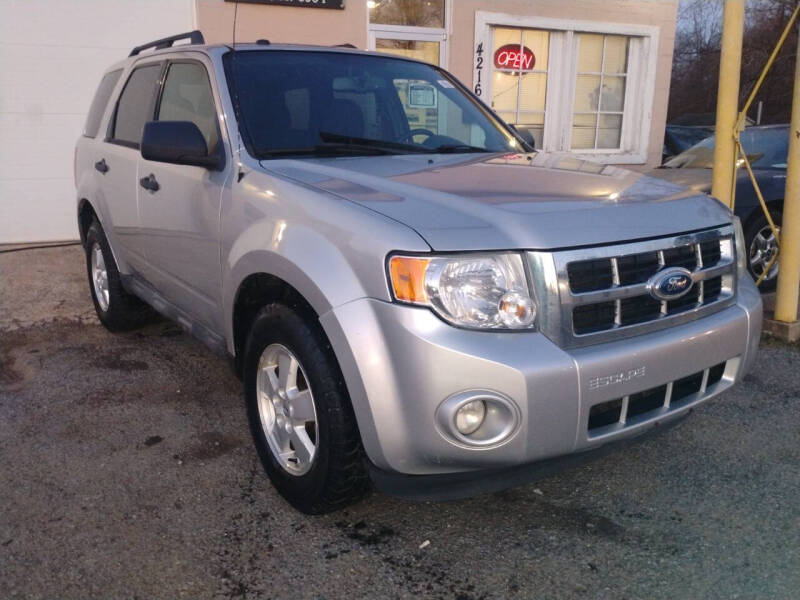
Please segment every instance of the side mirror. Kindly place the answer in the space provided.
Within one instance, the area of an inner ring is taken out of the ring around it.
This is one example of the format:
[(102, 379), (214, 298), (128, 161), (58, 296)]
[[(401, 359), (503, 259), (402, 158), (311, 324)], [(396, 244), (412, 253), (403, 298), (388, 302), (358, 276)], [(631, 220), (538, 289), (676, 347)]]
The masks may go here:
[(518, 135), (525, 143), (529, 145), (531, 149), (535, 148), (535, 139), (530, 129), (524, 128), (518, 128), (512, 124), (508, 124), (509, 127), (518, 134)]
[(176, 164), (200, 166), (213, 170), (219, 170), (222, 166), (222, 161), (219, 155), (210, 155), (204, 137), (195, 123), (187, 121), (150, 121), (145, 124), (141, 144), (141, 156), (147, 160)]

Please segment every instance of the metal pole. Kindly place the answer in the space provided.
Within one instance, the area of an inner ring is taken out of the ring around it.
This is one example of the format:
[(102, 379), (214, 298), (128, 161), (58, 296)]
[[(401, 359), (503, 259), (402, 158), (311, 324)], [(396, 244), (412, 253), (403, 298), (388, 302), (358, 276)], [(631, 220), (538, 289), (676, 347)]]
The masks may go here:
[(725, 0), (723, 12), (723, 24), (718, 92), (717, 98), (714, 158), (713, 164), (712, 195), (730, 207), (733, 207), (733, 189), (735, 170), (736, 147), (733, 135), (737, 120), (744, 19), (744, 0)]
[(786, 187), (783, 206), (779, 262), (780, 268), (774, 317), (776, 321), (793, 322), (798, 321), (798, 299), (800, 287), (800, 38), (799, 40), (796, 55), (791, 122), (789, 130), (789, 145), (788, 149)]

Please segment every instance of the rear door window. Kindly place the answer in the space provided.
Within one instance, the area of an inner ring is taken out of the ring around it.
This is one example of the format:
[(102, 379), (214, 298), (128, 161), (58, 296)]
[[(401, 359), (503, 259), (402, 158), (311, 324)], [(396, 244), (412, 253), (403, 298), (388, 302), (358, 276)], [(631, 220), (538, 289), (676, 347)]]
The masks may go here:
[(153, 120), (156, 88), (163, 64), (157, 63), (135, 69), (130, 76), (121, 95), (117, 106), (113, 130), (111, 137), (112, 141), (135, 148), (139, 147), (144, 126), (147, 121)]
[(205, 138), (209, 153), (213, 153), (216, 149), (219, 139), (219, 131), (217, 121), (217, 114), (211, 87), (207, 72), (204, 66), (198, 63), (190, 62), (178, 62), (170, 65), (164, 85), (158, 112), (157, 120), (164, 121), (188, 121), (196, 124)]
[(102, 79), (99, 85), (93, 100), (89, 111), (84, 129), (83, 135), (92, 138), (96, 137), (99, 129), (100, 123), (111, 95), (123, 70), (119, 69), (107, 73)]

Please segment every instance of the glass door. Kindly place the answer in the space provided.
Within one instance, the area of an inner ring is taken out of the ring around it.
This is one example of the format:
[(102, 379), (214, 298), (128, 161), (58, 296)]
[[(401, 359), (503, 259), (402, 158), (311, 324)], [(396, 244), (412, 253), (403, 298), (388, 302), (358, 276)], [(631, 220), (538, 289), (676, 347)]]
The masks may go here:
[(368, 4), (370, 20), (368, 42), (371, 50), (412, 58), (447, 68), (445, 18), (450, 3), (445, 0), (369, 0)]

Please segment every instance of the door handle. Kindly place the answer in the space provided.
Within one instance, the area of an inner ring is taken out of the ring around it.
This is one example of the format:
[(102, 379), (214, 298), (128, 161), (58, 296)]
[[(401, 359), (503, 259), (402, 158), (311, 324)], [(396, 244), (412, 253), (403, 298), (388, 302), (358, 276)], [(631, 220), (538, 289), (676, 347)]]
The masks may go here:
[(152, 173), (146, 177), (140, 179), (140, 185), (145, 189), (151, 192), (155, 192), (159, 190), (160, 186), (157, 181), (154, 175)]
[(107, 173), (110, 169), (106, 162), (104, 158), (102, 158), (102, 159), (94, 164), (95, 169), (101, 173), (103, 174)]

